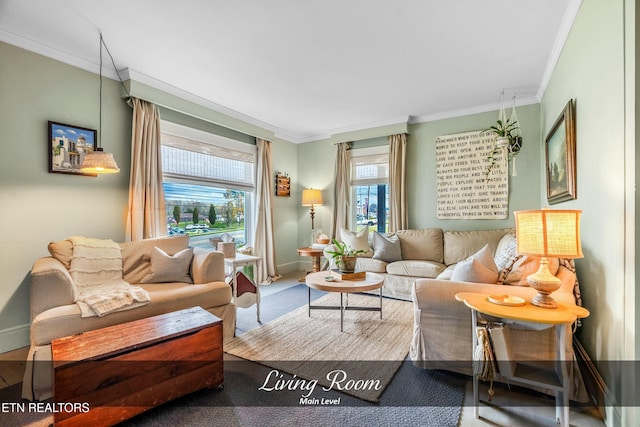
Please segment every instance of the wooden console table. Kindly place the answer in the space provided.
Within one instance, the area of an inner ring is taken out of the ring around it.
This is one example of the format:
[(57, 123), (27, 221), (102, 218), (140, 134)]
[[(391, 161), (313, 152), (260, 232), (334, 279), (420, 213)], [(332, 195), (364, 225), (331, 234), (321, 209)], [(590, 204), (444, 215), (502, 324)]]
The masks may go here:
[[(528, 322), (555, 325), (557, 341), (556, 350), (556, 368), (550, 372), (542, 372), (534, 367), (516, 363), (514, 375), (507, 377), (510, 382), (525, 386), (536, 386), (545, 387), (556, 391), (556, 421), (563, 426), (569, 426), (569, 394), (570, 386), (567, 369), (567, 362), (565, 352), (566, 326), (575, 322), (577, 318), (583, 318), (589, 316), (589, 311), (579, 306), (568, 307), (559, 304), (557, 309), (542, 308), (533, 305), (527, 300), (523, 306), (506, 306), (493, 303), (488, 300), (488, 295), (480, 293), (463, 292), (455, 295), (456, 300), (461, 301), (471, 309), (473, 350), (478, 345), (478, 339), (476, 334), (477, 320), (477, 313), (483, 314), (500, 318)], [(473, 374), (474, 412), (475, 418), (479, 418), (478, 378)]]

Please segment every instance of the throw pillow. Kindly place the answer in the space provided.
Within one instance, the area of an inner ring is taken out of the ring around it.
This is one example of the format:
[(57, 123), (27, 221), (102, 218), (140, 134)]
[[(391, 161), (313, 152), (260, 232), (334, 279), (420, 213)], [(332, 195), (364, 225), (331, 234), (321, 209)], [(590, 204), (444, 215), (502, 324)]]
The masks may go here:
[(166, 283), (170, 282), (185, 283), (193, 283), (189, 271), (193, 257), (193, 248), (187, 248), (178, 252), (172, 256), (168, 254), (158, 247), (154, 247), (151, 253), (150, 259), (151, 263), (151, 271), (142, 279), (140, 283)]
[(496, 284), (498, 276), (498, 270), (493, 258), (488, 243), (482, 249), (465, 260), (456, 264), (451, 277), (451, 281), (459, 281)]
[(369, 230), (367, 226), (365, 228), (357, 232), (353, 232), (348, 230), (344, 228), (341, 229), (341, 241), (347, 245), (350, 249), (355, 250), (361, 250), (366, 252), (357, 256), (364, 257), (371, 257), (371, 249), (369, 245)]
[(376, 232), (373, 235), (373, 247), (374, 253), (372, 258), (382, 260), (388, 262), (400, 261), (402, 258), (400, 242), (399, 238), (395, 234), (387, 235)]
[(494, 259), (496, 265), (499, 271), (501, 271), (511, 263), (516, 255), (516, 239), (514, 235), (510, 234), (506, 234), (500, 241), (497, 247), (496, 251), (496, 255)]
[(67, 270), (69, 270), (71, 262), (73, 246), (71, 241), (67, 239), (55, 242), (50, 242), (48, 246), (48, 250), (51, 256), (59, 261), (64, 265)]

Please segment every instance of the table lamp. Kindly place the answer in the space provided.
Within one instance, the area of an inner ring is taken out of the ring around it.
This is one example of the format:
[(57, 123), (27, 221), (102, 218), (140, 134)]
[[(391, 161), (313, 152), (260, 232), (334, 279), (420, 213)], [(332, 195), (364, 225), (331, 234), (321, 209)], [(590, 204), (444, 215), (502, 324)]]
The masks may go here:
[(516, 252), (520, 254), (540, 257), (540, 266), (537, 272), (527, 276), (527, 282), (538, 292), (531, 302), (534, 305), (545, 308), (558, 308), (557, 303), (548, 295), (560, 288), (561, 280), (549, 272), (548, 263), (548, 257), (557, 258), (583, 258), (580, 240), (580, 222), (581, 210), (551, 210), (547, 208), (540, 210), (515, 211), (516, 233)]
[(312, 231), (311, 240), (311, 244), (313, 244), (315, 240), (315, 234), (314, 219), (315, 213), (314, 206), (321, 205), (323, 204), (321, 191), (317, 189), (308, 188), (310, 189), (304, 189), (302, 193), (302, 206), (310, 206), (310, 211)]

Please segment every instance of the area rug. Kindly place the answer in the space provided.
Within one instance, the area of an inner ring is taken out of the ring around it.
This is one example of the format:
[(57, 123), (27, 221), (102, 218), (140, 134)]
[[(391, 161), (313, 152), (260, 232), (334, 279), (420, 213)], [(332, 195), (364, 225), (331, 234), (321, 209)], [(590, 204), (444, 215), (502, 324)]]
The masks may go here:
[[(412, 334), (413, 308), (411, 302), (383, 299), (382, 318), (378, 312), (366, 311), (346, 311), (344, 317), (344, 331), (340, 332), (340, 312), (336, 310), (312, 310), (309, 317), (308, 306), (303, 306), (260, 327), (249, 331), (224, 344), (226, 353), (265, 365), (275, 370), (265, 381), (264, 388), (276, 388), (281, 386), (302, 388), (316, 383), (325, 389), (338, 390), (368, 401), (377, 402), (408, 353)], [(349, 296), (349, 306), (379, 306), (379, 297), (356, 294)], [(314, 305), (339, 305), (340, 294), (332, 293), (315, 300)], [(297, 382), (277, 383), (283, 372), (293, 375)]]

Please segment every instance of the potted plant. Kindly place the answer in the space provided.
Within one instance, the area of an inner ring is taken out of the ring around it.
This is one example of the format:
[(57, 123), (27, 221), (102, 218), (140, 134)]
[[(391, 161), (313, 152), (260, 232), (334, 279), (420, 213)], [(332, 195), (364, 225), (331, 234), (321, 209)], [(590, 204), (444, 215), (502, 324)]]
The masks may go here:
[(340, 272), (345, 273), (351, 273), (355, 271), (355, 267), (358, 255), (367, 252), (362, 250), (351, 249), (345, 242), (339, 242), (335, 239), (332, 239), (333, 249), (324, 250), (335, 262)]
[(491, 131), (496, 136), (496, 143), (488, 158), (491, 162), (487, 170), (487, 174), (488, 176), (497, 162), (497, 156), (503, 148), (506, 148), (510, 159), (518, 154), (522, 146), (522, 138), (519, 134), (519, 125), (518, 120), (510, 118), (511, 119), (498, 119), (495, 125), (482, 131), (485, 132)]

